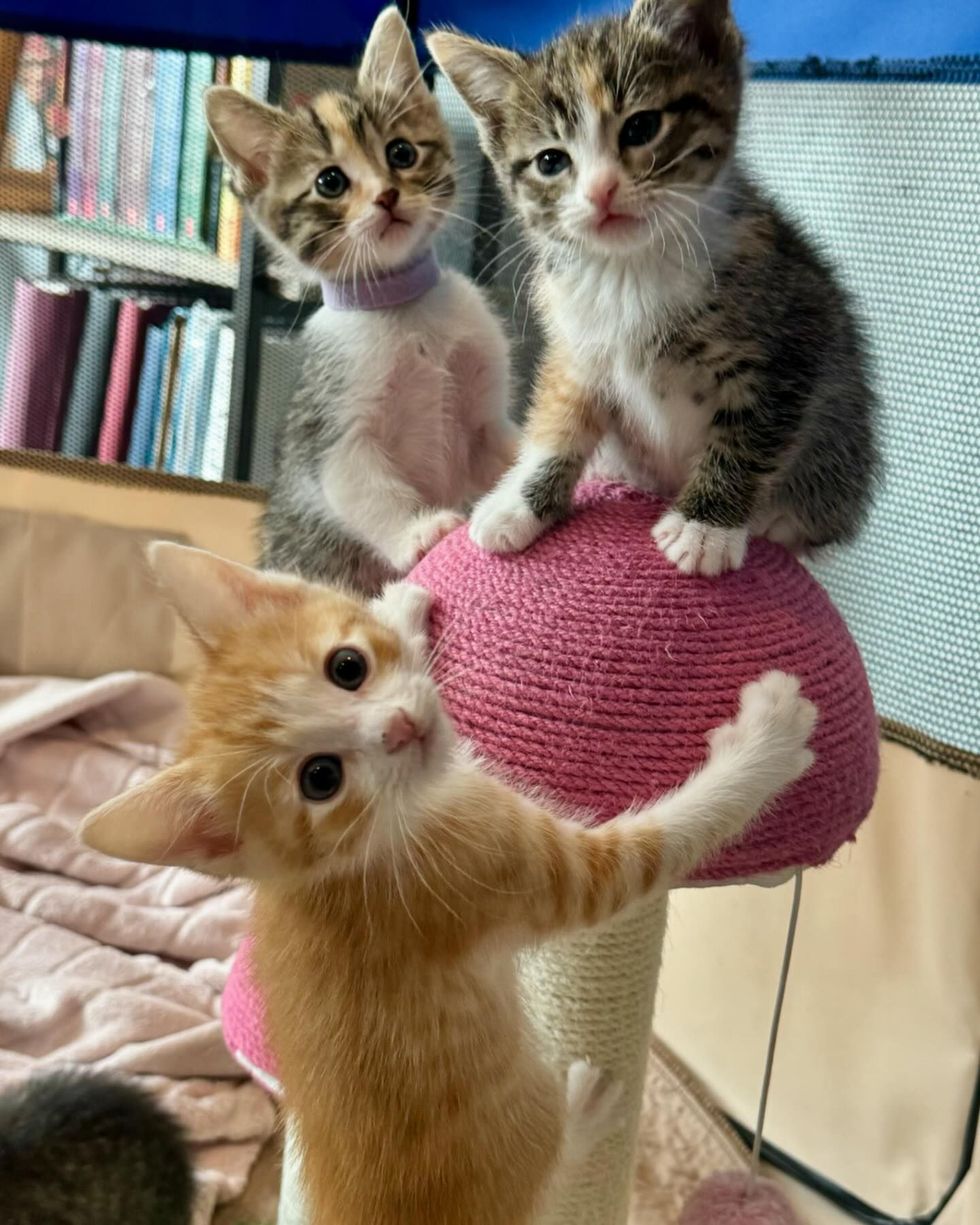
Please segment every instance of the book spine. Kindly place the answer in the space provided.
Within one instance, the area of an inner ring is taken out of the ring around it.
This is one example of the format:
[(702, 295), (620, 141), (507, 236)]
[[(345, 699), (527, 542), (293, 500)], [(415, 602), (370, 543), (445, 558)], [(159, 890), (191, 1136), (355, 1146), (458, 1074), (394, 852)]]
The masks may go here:
[(132, 429), (126, 461), (130, 466), (148, 467), (155, 424), (155, 417), (159, 402), (160, 383), (166, 331), (164, 324), (148, 328), (147, 332)]
[(207, 246), (213, 250), (217, 250), (218, 238), (220, 223), (220, 211), (224, 170), (222, 160), (218, 157), (211, 157), (208, 164), (207, 193), (204, 239)]
[(6, 364), (6, 374), (0, 420), (0, 448), (21, 448), (53, 450), (57, 447), (62, 419), (69, 392), (85, 310), (87, 295), (82, 291), (69, 290), (66, 286), (44, 286), (18, 278), (15, 284), (12, 325)]
[(86, 221), (95, 221), (97, 214), (96, 204), (100, 161), (100, 144), (105, 63), (105, 49), (101, 44), (93, 43), (89, 47), (86, 68), (87, 87), (85, 91), (83, 125), (83, 148), (81, 169), (82, 215)]
[(193, 53), (188, 58), (187, 79), (184, 106), (179, 195), (178, 237), (186, 241), (202, 243), (204, 239), (205, 209), (208, 169), (208, 132), (203, 103), (203, 92), (211, 84), (214, 74), (214, 59), (205, 53)]
[(123, 116), (125, 121), (120, 126), (117, 216), (127, 226), (145, 230), (150, 154), (152, 147), (153, 109), (153, 53), (142, 48), (130, 48), (124, 52)]
[[(232, 190), (230, 173), (226, 167), (223, 174), (218, 231), (217, 253), (220, 259), (233, 262), (238, 259), (240, 247), (242, 216), (242, 205)], [(252, 61), (244, 57), (233, 57), (230, 64), (230, 85), (247, 94), (251, 92), (252, 75)]]
[(90, 45), (87, 41), (77, 41), (72, 45), (69, 90), (69, 130), (65, 190), (65, 210), (70, 217), (79, 218), (83, 217), (83, 164), (85, 132), (85, 107), (87, 62)]
[(151, 305), (128, 298), (120, 306), (97, 451), (98, 458), (105, 462), (122, 462), (127, 454), (147, 328), (165, 317), (170, 307), (164, 303)]
[(183, 111), (183, 101), (187, 59), (182, 52), (158, 51), (155, 56), (155, 100), (147, 224), (150, 231), (160, 237), (175, 239), (177, 235), (177, 206)]
[(123, 47), (109, 45), (105, 47), (105, 60), (102, 113), (99, 140), (99, 170), (96, 197), (96, 213), (100, 221), (111, 222), (115, 219), (115, 207), (118, 159), (123, 93)]
[(205, 322), (203, 351), (199, 381), (195, 394), (194, 425), (191, 451), (188, 462), (188, 470), (191, 475), (200, 475), (202, 471), (214, 374), (218, 350), (218, 343), (222, 325), (229, 319), (228, 313), (209, 309)]
[(199, 474), (206, 479), (220, 481), (224, 478), (226, 449), (230, 415), (233, 364), (235, 343), (234, 330), (230, 323), (220, 326), (217, 344), (208, 409), (207, 426)]
[(166, 471), (173, 474), (186, 475), (185, 457), (191, 424), (189, 411), (193, 380), (201, 346), (201, 311), (203, 304), (195, 303), (188, 312), (183, 334), (183, 341), (176, 367), (170, 415), (169, 430), (163, 464)]
[(63, 454), (86, 457), (95, 456), (116, 329), (118, 299), (106, 291), (93, 289), (89, 293), (88, 305), (59, 448)]
[(153, 468), (162, 470), (170, 445), (171, 425), (171, 414), (180, 363), (183, 336), (187, 313), (185, 309), (179, 308), (172, 312), (168, 327), (161, 383), (160, 405), (156, 423), (151, 451)]

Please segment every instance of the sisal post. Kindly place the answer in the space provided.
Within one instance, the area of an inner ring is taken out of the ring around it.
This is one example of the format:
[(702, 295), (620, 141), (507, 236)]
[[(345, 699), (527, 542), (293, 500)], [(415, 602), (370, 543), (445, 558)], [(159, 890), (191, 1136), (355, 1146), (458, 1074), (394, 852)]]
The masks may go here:
[(547, 1057), (563, 1072), (575, 1060), (584, 1058), (596, 1066), (612, 1073), (623, 1085), (622, 1126), (600, 1144), (587, 1162), (558, 1181), (538, 1225), (626, 1225), (631, 1197), (635, 1153), (656, 991), (666, 925), (667, 895), (646, 899), (600, 928), (542, 947), (522, 959), (522, 981), (526, 1004)]

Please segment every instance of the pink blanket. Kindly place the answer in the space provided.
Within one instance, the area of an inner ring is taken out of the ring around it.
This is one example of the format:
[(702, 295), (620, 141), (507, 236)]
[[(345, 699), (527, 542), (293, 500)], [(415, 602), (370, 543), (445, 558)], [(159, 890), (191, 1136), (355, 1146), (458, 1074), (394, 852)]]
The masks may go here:
[(209, 1220), (216, 1204), (240, 1193), (259, 1148), (274, 1126), (274, 1110), (263, 1091), (246, 1079), (223, 1045), (220, 1023), (220, 999), (231, 957), (247, 921), (248, 895), (245, 887), (181, 870), (128, 865), (83, 848), (74, 837), (78, 822), (89, 810), (167, 763), (184, 712), (180, 692), (172, 682), (145, 674), (119, 673), (88, 681), (0, 677), (0, 1090), (43, 1068), (67, 1063), (105, 1069), (137, 1078), (181, 1119), (195, 1144), (199, 1185), (196, 1225)]

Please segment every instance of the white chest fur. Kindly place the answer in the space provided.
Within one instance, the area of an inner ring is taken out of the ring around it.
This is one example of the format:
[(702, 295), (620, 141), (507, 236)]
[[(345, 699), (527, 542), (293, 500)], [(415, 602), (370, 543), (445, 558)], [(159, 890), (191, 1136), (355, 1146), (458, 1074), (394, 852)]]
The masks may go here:
[(608, 400), (614, 411), (613, 426), (593, 465), (593, 471), (653, 489), (667, 496), (676, 495), (704, 447), (712, 411), (710, 403), (695, 400), (694, 388), (681, 370), (657, 357), (658, 337), (672, 312), (702, 290), (693, 273), (640, 256), (630, 261), (605, 260), (580, 267), (577, 274), (561, 273), (544, 285), (551, 326), (571, 362), (576, 377)]
[(328, 408), (345, 434), (374, 442), (398, 476), (416, 490), (427, 505), (459, 508), (483, 490), (473, 487), (473, 451), (483, 429), (505, 418), (509, 385), (508, 350), (502, 329), (473, 284), (454, 272), (445, 272), (437, 286), (417, 301), (392, 310), (339, 312), (323, 307), (308, 324), (307, 341), (320, 348), (325, 368), (338, 377), (329, 380), (343, 390)]

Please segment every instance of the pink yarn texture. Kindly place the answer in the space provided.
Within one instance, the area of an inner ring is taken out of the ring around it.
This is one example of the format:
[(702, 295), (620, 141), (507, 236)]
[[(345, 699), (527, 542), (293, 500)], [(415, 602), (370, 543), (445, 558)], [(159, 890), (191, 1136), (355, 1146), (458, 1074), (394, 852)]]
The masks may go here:
[[(438, 545), (409, 576), (433, 592), (432, 627), (445, 704), (456, 726), (506, 778), (608, 819), (637, 800), (647, 800), (678, 784), (705, 759), (707, 730), (734, 716), (741, 686), (775, 667), (797, 675), (821, 714), (812, 741), (817, 763), (745, 836), (699, 869), (694, 880), (720, 882), (824, 863), (855, 831), (870, 809), (878, 774), (878, 728), (869, 687), (856, 646), (824, 590), (802, 565), (775, 543), (753, 541), (743, 569), (711, 580), (682, 575), (660, 554), (649, 533), (665, 504), (624, 486), (592, 483), (580, 487), (573, 516), (519, 556), (485, 554), (460, 529)], [(240, 965), (226, 991), (225, 1028), (230, 1047), (247, 1052), (248, 1035), (238, 1030)]]
[(749, 1174), (742, 1172), (727, 1172), (712, 1176), (697, 1188), (682, 1211), (677, 1225), (799, 1225), (799, 1220), (780, 1188), (764, 1180), (752, 1180)]

